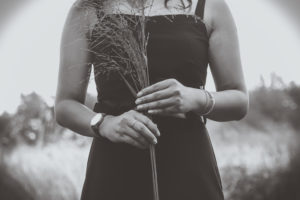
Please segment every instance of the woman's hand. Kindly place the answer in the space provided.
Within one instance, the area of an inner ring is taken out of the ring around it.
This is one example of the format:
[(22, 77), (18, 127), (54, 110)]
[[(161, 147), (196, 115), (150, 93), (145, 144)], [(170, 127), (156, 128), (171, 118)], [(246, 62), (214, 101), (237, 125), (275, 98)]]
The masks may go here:
[(161, 136), (157, 126), (150, 119), (144, 115), (136, 111), (132, 110), (118, 116), (106, 116), (99, 129), (100, 135), (108, 139), (113, 142), (118, 143), (126, 143), (142, 149), (148, 148), (150, 144), (157, 144), (157, 138), (155, 137)]
[(156, 83), (140, 91), (137, 96), (138, 97), (135, 103), (138, 105), (137, 108), (138, 111), (143, 111), (148, 110), (148, 113), (152, 114), (169, 115), (169, 116), (184, 117), (186, 113), (195, 109), (198, 107), (199, 96), (199, 92), (197, 93), (196, 89), (184, 86), (180, 82), (175, 79), (169, 79)]

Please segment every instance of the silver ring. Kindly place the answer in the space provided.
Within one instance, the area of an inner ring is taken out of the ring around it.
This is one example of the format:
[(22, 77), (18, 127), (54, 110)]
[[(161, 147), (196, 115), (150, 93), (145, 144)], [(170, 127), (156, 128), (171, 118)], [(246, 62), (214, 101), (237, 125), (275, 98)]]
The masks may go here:
[(131, 124), (132, 128), (135, 128), (135, 124), (137, 123), (137, 120), (132, 120), (133, 122)]

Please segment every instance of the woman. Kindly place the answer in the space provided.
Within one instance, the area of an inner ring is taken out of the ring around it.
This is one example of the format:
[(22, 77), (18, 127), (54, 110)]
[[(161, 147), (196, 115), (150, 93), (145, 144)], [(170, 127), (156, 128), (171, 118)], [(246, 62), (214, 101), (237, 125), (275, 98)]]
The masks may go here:
[[(95, 77), (98, 93), (98, 101), (93, 111), (84, 105), (89, 75), (92, 63), (96, 70), (101, 60), (95, 59), (93, 52), (98, 50), (86, 51), (95, 38), (92, 31), (97, 22), (97, 8), (89, 8), (89, 12), (82, 7), (82, 2), (78, 1), (72, 8), (67, 19), (62, 40), (60, 69), (55, 110), (58, 123), (82, 135), (94, 137), (89, 157), (85, 181), (81, 199), (93, 199), (116, 200), (124, 199), (133, 200), (152, 200), (152, 189), (151, 168), (148, 148), (150, 144), (156, 144), (159, 195), (161, 200), (219, 200), (224, 199), (217, 165), (204, 121), (199, 116), (218, 121), (241, 120), (245, 115), (248, 108), (248, 97), (243, 76), (236, 28), (230, 12), (224, 0), (185, 0), (154, 0), (151, 6), (145, 6), (148, 20), (146, 27), (149, 37), (147, 49), (148, 54), (150, 81), (151, 85), (139, 92), (136, 100), (131, 96), (130, 92), (122, 80), (117, 75), (108, 78), (99, 75)], [(127, 14), (134, 10), (139, 10), (139, 5), (132, 4), (133, 0), (111, 0), (102, 2), (108, 13), (117, 11), (126, 14), (129, 18), (136, 16)], [(214, 79), (217, 91), (209, 92), (203, 89), (205, 84), (208, 62)], [(152, 120), (143, 114), (138, 111), (146, 111), (152, 116)], [(177, 7), (182, 4), (181, 9)]]

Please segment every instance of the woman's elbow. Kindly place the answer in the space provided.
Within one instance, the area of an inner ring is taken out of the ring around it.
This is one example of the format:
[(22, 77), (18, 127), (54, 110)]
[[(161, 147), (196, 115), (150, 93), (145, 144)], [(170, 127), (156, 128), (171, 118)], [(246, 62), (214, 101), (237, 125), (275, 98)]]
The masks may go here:
[(61, 126), (64, 126), (63, 119), (64, 119), (63, 115), (64, 111), (63, 113), (63, 106), (64, 108), (63, 104), (62, 106), (63, 102), (56, 102), (54, 106), (55, 119), (57, 123)]
[(242, 93), (240, 100), (240, 103), (236, 117), (236, 121), (239, 121), (243, 119), (247, 115), (249, 108), (249, 97), (248, 93)]

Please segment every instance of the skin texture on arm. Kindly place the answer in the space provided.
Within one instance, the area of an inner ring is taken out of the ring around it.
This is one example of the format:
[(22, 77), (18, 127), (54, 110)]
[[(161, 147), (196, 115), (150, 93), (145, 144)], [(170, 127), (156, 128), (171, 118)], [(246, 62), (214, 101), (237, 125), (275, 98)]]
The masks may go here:
[(92, 136), (93, 133), (89, 126), (90, 119), (96, 114), (84, 105), (91, 67), (91, 56), (88, 52), (88, 38), (86, 37), (88, 34), (88, 29), (86, 25), (88, 19), (85, 14), (85, 11), (79, 7), (77, 3), (75, 3), (69, 12), (64, 28), (61, 43), (61, 49), (60, 64), (58, 82), (55, 106), (56, 119), (59, 124), (83, 135)]
[(240, 55), (239, 44), (237, 30), (233, 17), (227, 5), (224, 0), (207, 0), (206, 11), (207, 9), (207, 18), (211, 25), (212, 29), (209, 41), (209, 63), (216, 87), (217, 92), (213, 93), (216, 101), (214, 111), (210, 113), (207, 117), (214, 120), (219, 121), (237, 120), (241, 119), (246, 115), (248, 108), (248, 95), (244, 80)]

